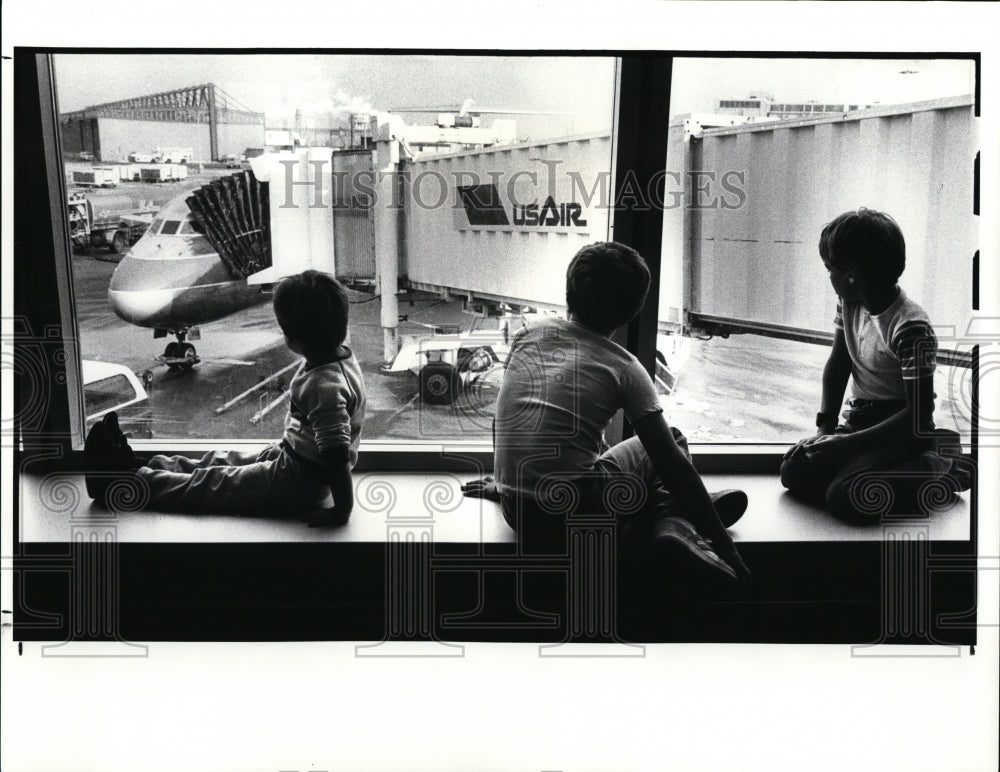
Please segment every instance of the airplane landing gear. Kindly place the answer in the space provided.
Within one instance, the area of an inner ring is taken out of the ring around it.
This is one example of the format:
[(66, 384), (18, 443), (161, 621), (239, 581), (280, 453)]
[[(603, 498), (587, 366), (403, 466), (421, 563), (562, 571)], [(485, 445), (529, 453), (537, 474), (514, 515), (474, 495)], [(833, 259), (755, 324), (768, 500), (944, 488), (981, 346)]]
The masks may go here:
[(199, 361), (195, 347), (189, 343), (185, 342), (186, 331), (180, 330), (175, 333), (179, 341), (169, 343), (166, 347), (163, 355), (169, 368), (176, 371), (189, 371)]

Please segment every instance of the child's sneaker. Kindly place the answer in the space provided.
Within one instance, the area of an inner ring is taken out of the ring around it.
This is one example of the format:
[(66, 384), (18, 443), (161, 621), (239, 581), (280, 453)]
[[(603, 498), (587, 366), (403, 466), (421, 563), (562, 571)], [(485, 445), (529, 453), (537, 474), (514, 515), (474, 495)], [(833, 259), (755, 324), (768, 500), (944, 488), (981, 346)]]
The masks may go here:
[(724, 527), (729, 528), (737, 522), (746, 511), (748, 504), (748, 497), (744, 491), (736, 489), (727, 489), (710, 494), (710, 498)]
[(128, 468), (135, 469), (148, 464), (149, 459), (136, 455), (134, 451), (129, 444), (126, 435), (121, 431), (118, 417), (116, 412), (112, 411), (104, 416), (101, 422), (104, 426), (107, 434), (115, 448), (114, 454), (117, 460)]
[(143, 464), (143, 459), (135, 455), (119, 427), (117, 415), (113, 412), (108, 414), (91, 428), (85, 440), (84, 456), (86, 461), (85, 482), (88, 495), (100, 503), (105, 503), (107, 492), (112, 484), (125, 478), (127, 474), (114, 473), (130, 473)]
[(735, 570), (718, 555), (707, 541), (699, 535), (691, 523), (681, 517), (663, 517), (654, 524), (653, 542), (659, 547), (667, 548), (674, 557), (690, 561), (693, 556), (703, 565), (724, 573), (733, 579), (738, 578)]
[(115, 446), (108, 433), (103, 421), (98, 421), (88, 432), (85, 442), (84, 455), (86, 464), (85, 479), (87, 494), (94, 500), (103, 501), (111, 478), (107, 474), (110, 468)]

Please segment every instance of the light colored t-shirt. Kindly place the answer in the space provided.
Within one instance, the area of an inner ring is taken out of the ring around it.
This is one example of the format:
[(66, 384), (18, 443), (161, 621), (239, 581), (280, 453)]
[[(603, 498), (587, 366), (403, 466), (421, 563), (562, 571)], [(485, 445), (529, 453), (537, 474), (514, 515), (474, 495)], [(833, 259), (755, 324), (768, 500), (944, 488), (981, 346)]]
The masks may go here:
[(869, 314), (862, 304), (839, 301), (834, 322), (836, 327), (843, 330), (852, 365), (852, 395), (856, 398), (876, 400), (905, 400), (904, 381), (933, 375), (936, 361), (937, 341), (926, 312), (900, 289), (898, 297), (887, 309), (876, 315)]
[(518, 491), (530, 493), (547, 473), (584, 473), (591, 469), (606, 446), (603, 431), (620, 408), (631, 423), (663, 410), (652, 380), (635, 356), (607, 338), (576, 323), (554, 317), (531, 323), (515, 335), (496, 407), (494, 472), (501, 492)]
[(360, 437), (365, 415), (366, 398), (362, 372), (356, 359), (348, 348), (348, 357), (311, 368), (304, 361), (290, 382), (290, 405), (285, 421), (284, 440), (294, 452), (311, 461), (321, 462), (321, 454), (330, 452), (335, 456), (341, 453), (353, 468), (357, 460)]

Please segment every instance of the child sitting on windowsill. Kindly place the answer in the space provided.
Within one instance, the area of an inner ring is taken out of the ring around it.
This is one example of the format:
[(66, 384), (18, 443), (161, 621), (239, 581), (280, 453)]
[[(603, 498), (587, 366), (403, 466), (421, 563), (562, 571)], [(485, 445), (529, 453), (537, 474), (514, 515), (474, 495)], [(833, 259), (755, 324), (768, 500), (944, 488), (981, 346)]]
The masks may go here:
[(314, 526), (346, 522), (354, 507), (352, 470), (356, 462), (366, 406), (366, 394), (360, 366), (345, 342), (347, 332), (349, 304), (346, 292), (335, 278), (315, 270), (284, 278), (275, 288), (273, 303), (275, 315), (289, 349), (305, 358), (289, 384), (290, 402), (282, 440), (257, 453), (213, 451), (194, 461), (183, 456), (158, 455), (148, 459), (134, 455), (119, 427), (116, 414), (110, 413), (90, 430), (84, 447), (88, 465), (87, 490), (90, 497), (104, 502), (115, 483), (134, 486), (149, 507), (178, 511), (238, 512), (253, 511), (312, 513)]
[[(916, 513), (927, 508), (933, 497), (925, 486), (936, 481), (952, 493), (969, 489), (973, 470), (970, 459), (960, 456), (958, 433), (934, 428), (934, 375), (938, 343), (926, 312), (896, 284), (905, 267), (905, 242), (900, 228), (888, 214), (862, 208), (840, 215), (822, 229), (818, 250), (838, 298), (833, 347), (824, 369), (817, 435), (800, 441), (786, 453), (780, 471), (782, 484), (794, 492), (822, 494), (831, 513), (847, 518), (862, 518), (885, 513)], [(849, 376), (853, 380), (852, 395), (841, 425), (837, 420)], [(882, 497), (888, 499), (878, 512), (872, 512), (872, 504)], [(874, 483), (882, 495), (872, 496)]]

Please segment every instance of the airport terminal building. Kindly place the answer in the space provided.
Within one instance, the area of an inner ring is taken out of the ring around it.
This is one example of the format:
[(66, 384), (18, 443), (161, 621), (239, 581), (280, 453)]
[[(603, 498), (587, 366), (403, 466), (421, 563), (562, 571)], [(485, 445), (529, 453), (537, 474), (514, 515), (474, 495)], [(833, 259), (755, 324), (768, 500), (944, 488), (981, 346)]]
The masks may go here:
[(62, 149), (73, 154), (88, 152), (96, 159), (104, 162), (119, 161), (136, 151), (145, 152), (157, 147), (191, 147), (196, 161), (217, 161), (229, 154), (241, 155), (247, 147), (259, 147), (263, 143), (265, 114), (248, 110), (212, 82), (166, 92), (92, 106), (60, 116)]

